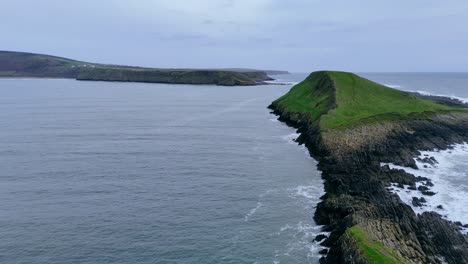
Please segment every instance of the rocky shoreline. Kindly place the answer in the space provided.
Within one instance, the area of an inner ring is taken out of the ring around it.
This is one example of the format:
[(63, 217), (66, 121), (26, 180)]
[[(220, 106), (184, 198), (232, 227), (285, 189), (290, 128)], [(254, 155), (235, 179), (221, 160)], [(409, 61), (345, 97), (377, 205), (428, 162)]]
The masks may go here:
[[(297, 129), (301, 136), (297, 140), (299, 144), (305, 144), (311, 154), (318, 162), (325, 184), (326, 193), (317, 207), (314, 218), (317, 224), (324, 225), (324, 231), (331, 232), (330, 236), (322, 240), (321, 245), (329, 247), (329, 251), (324, 253), (321, 263), (376, 263), (365, 256), (362, 249), (377, 250), (389, 261), (380, 263), (468, 263), (468, 236), (460, 233), (460, 224), (447, 221), (435, 212), (426, 212), (418, 215), (395, 194), (387, 190), (393, 184), (408, 185), (416, 189), (416, 182), (423, 182), (422, 186), (430, 186), (431, 182), (428, 178), (416, 177), (402, 170), (396, 170), (380, 164), (387, 163), (416, 168), (415, 158), (419, 155), (420, 151), (449, 148), (454, 144), (468, 141), (468, 113), (434, 114), (431, 118), (371, 124), (344, 130), (322, 131), (319, 124), (305, 113), (291, 113), (274, 103), (269, 106), (280, 120)], [(421, 192), (430, 195), (427, 188), (421, 188)]]

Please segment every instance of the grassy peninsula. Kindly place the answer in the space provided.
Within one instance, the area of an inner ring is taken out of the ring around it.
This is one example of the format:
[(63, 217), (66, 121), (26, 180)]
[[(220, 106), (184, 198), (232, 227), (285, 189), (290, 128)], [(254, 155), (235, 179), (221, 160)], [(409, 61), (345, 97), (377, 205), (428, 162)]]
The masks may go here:
[(286, 94), (272, 103), (288, 112), (297, 113), (306, 113), (311, 115), (312, 119), (320, 121), (320, 128), (327, 129), (346, 128), (372, 122), (378, 122), (396, 120), (405, 120), (420, 117), (443, 111), (459, 111), (460, 108), (452, 107), (421, 99), (414, 94), (394, 89), (363, 78), (353, 73), (330, 71), (319, 71), (311, 74), (303, 81), (295, 86)]
[(230, 86), (241, 85), (254, 85), (261, 84), (267, 80), (272, 80), (265, 71), (246, 69), (172, 69), (150, 68), (93, 63), (80, 61), (59, 57), (47, 55), (31, 53), (4, 51), (0, 51), (0, 77), (34, 77), (65, 78), (73, 78), (79, 80), (111, 81), (138, 82), (168, 83), (175, 84), (210, 84)]
[(466, 105), (455, 103), (446, 98), (421, 96), (383, 86), (352, 73), (332, 71), (319, 71), (311, 74), (302, 82), (293, 87), (289, 92), (272, 103), (269, 107), (284, 122), (298, 129), (300, 135), (297, 142), (305, 145), (318, 162), (318, 167), (321, 171), (326, 193), (317, 207), (313, 219), (331, 234), (325, 239), (318, 236), (315, 240), (327, 248), (320, 263), (367, 263), (468, 263), (468, 236), (461, 233), (459, 225), (446, 220), (436, 212), (425, 212), (419, 215), (387, 189), (391, 184), (408, 185), (411, 189), (420, 191), (422, 195), (432, 195), (424, 191), (434, 186), (429, 178), (419, 177), (381, 164), (390, 163), (416, 168), (415, 159), (422, 150), (447, 149), (453, 144), (468, 142), (468, 113)]

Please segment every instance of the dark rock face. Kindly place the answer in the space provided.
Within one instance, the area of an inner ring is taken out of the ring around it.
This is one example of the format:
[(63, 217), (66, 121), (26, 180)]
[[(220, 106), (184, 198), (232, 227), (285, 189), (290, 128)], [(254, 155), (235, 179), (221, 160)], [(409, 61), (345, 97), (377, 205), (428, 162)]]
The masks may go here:
[[(291, 114), (278, 108), (274, 105), (269, 105), (279, 119), (296, 128), (301, 135), (298, 139), (299, 143), (305, 144), (313, 157), (319, 161), (319, 168), (325, 181), (326, 194), (318, 205), (314, 218), (317, 223), (322, 225), (332, 234), (321, 244), (331, 248), (322, 263), (370, 263), (355, 240), (344, 232), (353, 226), (359, 226), (369, 237), (372, 241), (377, 241), (385, 247), (395, 253), (395, 263), (403, 263), (399, 258), (411, 263), (468, 263), (468, 236), (461, 234), (458, 226), (442, 218), (436, 213), (425, 213), (417, 216), (410, 207), (402, 202), (397, 195), (391, 193), (386, 189), (390, 184), (409, 185), (415, 190), (417, 181), (427, 183), (420, 189), (428, 196), (432, 192), (426, 188), (432, 184), (428, 179), (416, 177), (401, 170), (392, 170), (387, 166), (381, 167), (381, 163), (390, 163), (417, 168), (414, 159), (422, 150), (446, 149), (452, 144), (468, 141), (468, 114), (451, 114), (435, 116), (431, 119), (407, 121), (402, 121), (394, 124), (372, 125), (368, 127), (329, 132), (320, 130), (318, 124), (312, 122), (306, 114)], [(416, 198), (415, 203), (422, 205), (425, 200)], [(433, 160), (428, 157), (428, 163), (435, 164)]]
[(417, 197), (412, 197), (412, 202), (413, 206), (422, 207), (424, 204), (425, 203), (427, 202), (424, 197), (419, 198)]
[(322, 234), (320, 234), (316, 236), (314, 240), (314, 241), (319, 242), (327, 238), (327, 236)]

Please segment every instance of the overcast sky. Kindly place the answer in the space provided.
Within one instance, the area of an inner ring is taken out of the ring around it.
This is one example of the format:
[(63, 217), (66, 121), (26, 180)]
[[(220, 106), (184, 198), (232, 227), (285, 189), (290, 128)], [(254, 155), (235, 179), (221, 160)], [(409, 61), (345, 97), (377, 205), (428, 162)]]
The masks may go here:
[(468, 0), (393, 0), (389, 1), (379, 0), (169, 0), (0, 0), (0, 50), (26, 51), (50, 54), (94, 62), (161, 67), (244, 67), (308, 72), (320, 69), (359, 71), (468, 71)]

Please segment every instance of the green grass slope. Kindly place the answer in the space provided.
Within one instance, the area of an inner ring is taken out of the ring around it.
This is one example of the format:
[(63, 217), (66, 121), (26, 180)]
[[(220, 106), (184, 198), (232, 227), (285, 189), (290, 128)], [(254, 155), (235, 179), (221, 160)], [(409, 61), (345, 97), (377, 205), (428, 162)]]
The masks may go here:
[(309, 113), (315, 121), (330, 110), (335, 107), (335, 100), (333, 83), (329, 77), (327, 72), (322, 71), (320, 72), (315, 72), (311, 74), (303, 81), (296, 85), (286, 94), (272, 103), (287, 112)]
[(272, 104), (285, 111), (291, 113), (303, 113), (311, 115), (312, 119), (319, 122), (322, 129), (346, 128), (361, 125), (367, 123), (418, 118), (425, 118), (436, 113), (448, 111), (459, 111), (463, 110), (457, 107), (452, 107), (421, 99), (410, 93), (394, 89), (371, 81), (352, 73), (331, 71), (319, 71), (311, 74), (302, 82), (293, 87), (288, 93), (276, 100)]

